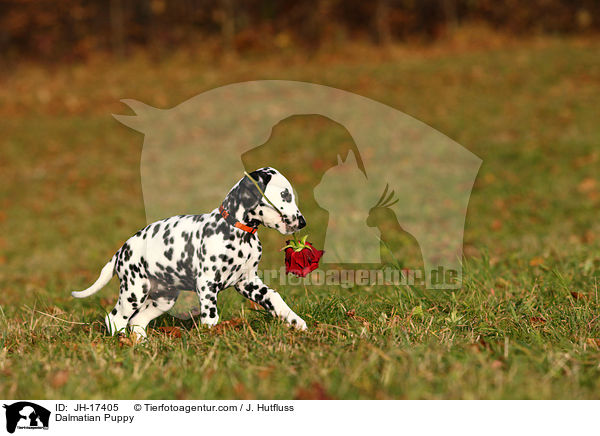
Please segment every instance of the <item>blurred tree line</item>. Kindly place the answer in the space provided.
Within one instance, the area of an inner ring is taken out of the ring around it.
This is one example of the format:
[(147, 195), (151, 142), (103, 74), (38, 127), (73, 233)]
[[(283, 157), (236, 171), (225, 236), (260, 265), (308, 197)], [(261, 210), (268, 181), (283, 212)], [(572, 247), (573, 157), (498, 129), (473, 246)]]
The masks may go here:
[(415, 39), (432, 40), (441, 36), (448, 30), (469, 22), (479, 22), (504, 31), (519, 34), (542, 33), (568, 33), (600, 30), (600, 0), (375, 0), (371, 1), (351, 0), (288, 1), (284, 0), (63, 0), (0, 0), (0, 52), (5, 60), (21, 57), (41, 59), (57, 59), (84, 58), (96, 50), (122, 55), (132, 48), (167, 49), (188, 44), (205, 43), (208, 50), (238, 52), (283, 49), (290, 47), (314, 50), (328, 43), (340, 43), (354, 39), (368, 40), (383, 45), (399, 40)]

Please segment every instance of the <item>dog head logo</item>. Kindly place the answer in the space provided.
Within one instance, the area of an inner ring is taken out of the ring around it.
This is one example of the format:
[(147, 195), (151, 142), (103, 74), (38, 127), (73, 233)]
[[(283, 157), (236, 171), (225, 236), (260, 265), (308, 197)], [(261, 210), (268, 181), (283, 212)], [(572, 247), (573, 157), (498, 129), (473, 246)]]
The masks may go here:
[[(135, 111), (135, 116), (115, 115), (116, 120), (145, 134), (141, 160), (141, 182), (148, 223), (162, 218), (183, 213), (206, 213), (221, 203), (223, 196), (244, 171), (241, 156), (267, 142), (277, 124), (292, 116), (321, 115), (345, 127), (356, 145), (356, 150), (324, 175), (320, 184), (315, 183), (315, 201), (330, 213), (325, 242), (326, 262), (350, 264), (380, 263), (379, 239), (381, 227), (377, 218), (389, 215), (397, 227), (419, 243), (428, 288), (460, 288), (463, 231), (469, 198), (481, 160), (456, 142), (414, 118), (381, 103), (336, 88), (301, 82), (273, 80), (238, 83), (204, 92), (170, 109), (160, 110), (132, 100), (123, 101)], [(433, 283), (432, 271), (452, 271), (458, 280), (452, 283)], [(377, 203), (386, 188), (396, 197)], [(356, 161), (361, 163), (360, 172), (356, 167)]]
[(6, 428), (9, 433), (14, 433), (16, 429), (48, 429), (50, 416), (50, 411), (34, 403), (22, 401), (8, 405), (4, 405), (6, 417)]

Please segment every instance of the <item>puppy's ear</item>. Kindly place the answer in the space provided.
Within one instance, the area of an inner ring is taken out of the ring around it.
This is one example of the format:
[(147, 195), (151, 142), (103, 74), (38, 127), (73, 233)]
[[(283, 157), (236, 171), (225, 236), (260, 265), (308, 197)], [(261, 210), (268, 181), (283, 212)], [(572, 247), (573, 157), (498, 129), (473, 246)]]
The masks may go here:
[[(252, 181), (245, 176), (228, 194), (223, 201), (224, 208), (230, 213), (235, 215), (240, 209), (246, 211), (255, 208), (258, 204), (262, 196)], [(255, 178), (260, 188), (264, 193), (265, 185), (262, 181)]]
[(263, 191), (271, 179), (273, 174), (274, 174), (274, 170), (268, 167), (266, 167), (254, 171), (249, 174), (256, 181), (257, 181), (260, 187)]

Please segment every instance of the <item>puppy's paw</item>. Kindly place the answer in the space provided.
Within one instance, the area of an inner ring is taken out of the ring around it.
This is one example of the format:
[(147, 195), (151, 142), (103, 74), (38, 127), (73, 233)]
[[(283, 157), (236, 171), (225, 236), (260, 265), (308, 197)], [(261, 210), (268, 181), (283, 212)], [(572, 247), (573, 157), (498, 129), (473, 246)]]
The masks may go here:
[(306, 322), (302, 319), (298, 317), (295, 317), (288, 321), (288, 324), (290, 327), (300, 331), (306, 331), (307, 327)]
[(133, 326), (132, 331), (131, 329), (130, 337), (133, 341), (134, 343), (141, 344), (147, 342), (148, 339), (146, 330), (138, 326)]
[(219, 318), (218, 317), (210, 318), (206, 317), (208, 318), (202, 318), (201, 323), (202, 325), (206, 327), (211, 328), (218, 324), (219, 320)]

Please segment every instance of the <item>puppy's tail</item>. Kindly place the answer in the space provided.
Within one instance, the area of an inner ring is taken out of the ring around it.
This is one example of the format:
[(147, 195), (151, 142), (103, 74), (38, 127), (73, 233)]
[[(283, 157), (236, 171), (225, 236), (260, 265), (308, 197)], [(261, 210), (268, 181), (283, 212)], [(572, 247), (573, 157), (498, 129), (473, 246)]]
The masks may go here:
[(84, 298), (89, 296), (97, 292), (103, 287), (110, 281), (114, 274), (114, 270), (116, 255), (103, 267), (99, 277), (93, 285), (86, 289), (82, 291), (73, 291), (71, 295), (76, 298)]

